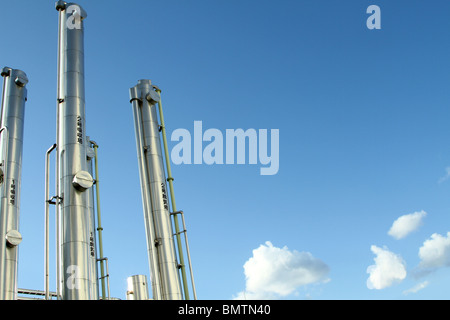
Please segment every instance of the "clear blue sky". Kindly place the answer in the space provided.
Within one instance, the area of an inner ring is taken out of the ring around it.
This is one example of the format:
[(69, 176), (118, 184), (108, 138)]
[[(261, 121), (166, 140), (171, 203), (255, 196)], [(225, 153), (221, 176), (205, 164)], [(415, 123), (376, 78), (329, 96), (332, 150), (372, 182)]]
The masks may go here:
[[(79, 1), (88, 14), (85, 24), (86, 132), (99, 146), (101, 201), (105, 256), (109, 257), (112, 295), (125, 299), (127, 277), (136, 274), (149, 274), (132, 112), (127, 91), (142, 78), (150, 79), (161, 88), (168, 134), (181, 127), (193, 132), (194, 121), (203, 121), (203, 129), (280, 129), (280, 170), (275, 176), (260, 176), (259, 165), (173, 165), (177, 206), (186, 213), (197, 291), (200, 299), (231, 299), (245, 290), (249, 294), (273, 294), (280, 299), (449, 299), (450, 251), (447, 238), (442, 241), (441, 264), (425, 276), (416, 277), (422, 262), (419, 251), (435, 232), (445, 238), (450, 230), (450, 180), (443, 179), (450, 164), (450, 3), (446, 1), (334, 1), (328, 0), (236, 1), (141, 1)], [(58, 15), (53, 1), (1, 1), (2, 22), (0, 64), (26, 71), (29, 78), (22, 179), (20, 230), (24, 239), (20, 246), (19, 288), (44, 289), (44, 170), (45, 152), (56, 140), (56, 68)], [(394, 273), (392, 256), (396, 257), (407, 274), (379, 289), (368, 289), (369, 266), (375, 265), (373, 245), (392, 255), (379, 256), (378, 264), (384, 276)], [(258, 265), (248, 268), (249, 280), (247, 284), (243, 266), (255, 253), (263, 260), (276, 257), (268, 272), (279, 267), (280, 253), (286, 258), (285, 271), (293, 279), (282, 279), (273, 273), (273, 283), (264, 283), (257, 276)], [(398, 217), (424, 210), (422, 225), (402, 239), (396, 239), (387, 233)], [(368, 30), (366, 8), (373, 3), (381, 8), (382, 30)], [(286, 288), (286, 281), (297, 285), (281, 294), (279, 288)], [(411, 288), (422, 284), (423, 290), (407, 294)], [(303, 264), (307, 252), (311, 258), (309, 267)], [(273, 286), (274, 292), (252, 292)], [(52, 264), (52, 291), (55, 286)]]

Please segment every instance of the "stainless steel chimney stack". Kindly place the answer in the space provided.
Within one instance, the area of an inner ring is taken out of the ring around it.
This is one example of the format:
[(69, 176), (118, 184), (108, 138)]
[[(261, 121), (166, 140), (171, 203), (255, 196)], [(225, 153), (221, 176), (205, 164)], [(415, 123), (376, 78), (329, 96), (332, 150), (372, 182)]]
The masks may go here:
[(86, 12), (77, 4), (57, 0), (56, 7), (59, 13), (58, 77), (57, 102), (57, 129), (56, 190), (57, 194), (56, 207), (57, 231), (57, 293), (58, 299), (69, 300), (98, 300), (98, 288), (96, 272), (96, 257), (94, 243), (91, 236), (95, 233), (92, 222), (95, 218), (91, 203), (91, 196), (89, 190), (93, 184), (93, 179), (87, 161), (89, 142), (86, 138), (85, 103), (84, 52), (84, 20), (87, 16)]
[(24, 124), (25, 102), (27, 98), (27, 91), (25, 86), (28, 82), (26, 74), (20, 70), (4, 67), (0, 73), (4, 80), (2, 98), (0, 141), (0, 190), (1, 194), (0, 215), (0, 300), (13, 300), (17, 299), (18, 246), (22, 239), (19, 229), (19, 217), (22, 161), (23, 138)]
[(137, 152), (140, 177), (147, 244), (150, 268), (153, 299), (158, 300), (182, 300), (181, 284), (172, 233), (172, 228), (167, 191), (166, 180), (157, 114), (156, 105), (159, 100), (159, 94), (152, 85), (151, 80), (139, 80), (137, 85), (130, 89), (130, 100), (132, 104), (135, 128)]

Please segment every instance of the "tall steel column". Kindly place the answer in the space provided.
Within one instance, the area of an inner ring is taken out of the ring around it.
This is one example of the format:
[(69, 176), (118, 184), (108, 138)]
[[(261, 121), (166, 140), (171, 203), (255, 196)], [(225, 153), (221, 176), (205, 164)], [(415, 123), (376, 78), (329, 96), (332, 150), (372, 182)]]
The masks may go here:
[(86, 138), (84, 66), (84, 20), (87, 14), (79, 5), (62, 1), (56, 1), (56, 8), (59, 12), (58, 82), (57, 99), (57, 154), (56, 166), (57, 218), (57, 291), (58, 299), (69, 300), (85, 300), (98, 299), (97, 278), (92, 275), (96, 273), (92, 261), (95, 257), (95, 247), (92, 240), (92, 236), (95, 232), (92, 227), (93, 214), (89, 189), (93, 186), (93, 179), (89, 171), (87, 159), (88, 142)]
[(0, 139), (0, 162), (1, 168), (0, 177), (0, 190), (1, 194), (0, 217), (0, 300), (10, 300), (17, 299), (18, 246), (22, 239), (19, 229), (21, 174), (23, 141), (25, 102), (27, 98), (27, 91), (25, 86), (28, 82), (26, 74), (20, 70), (4, 67), (0, 73), (4, 78), (2, 101)]
[(130, 89), (130, 99), (132, 104), (136, 137), (136, 142), (140, 176), (145, 225), (153, 296), (154, 300), (178, 300), (182, 299), (181, 285), (172, 233), (172, 229), (167, 192), (166, 179), (161, 146), (159, 127), (156, 108), (156, 104), (159, 100), (159, 93), (155, 91), (150, 80), (139, 80), (137, 85)]

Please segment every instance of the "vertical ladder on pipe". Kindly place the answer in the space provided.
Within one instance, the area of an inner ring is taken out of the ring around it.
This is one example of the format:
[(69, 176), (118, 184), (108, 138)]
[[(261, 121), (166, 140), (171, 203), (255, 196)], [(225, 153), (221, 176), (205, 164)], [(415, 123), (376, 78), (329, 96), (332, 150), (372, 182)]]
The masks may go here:
[[(186, 277), (183, 254), (183, 246), (180, 238), (181, 234), (184, 234), (184, 244), (188, 261), (188, 264), (194, 300), (197, 300), (197, 297), (193, 272), (188, 241), (186, 225), (183, 211), (177, 210), (176, 205), (173, 184), (174, 179), (172, 175), (166, 134), (165, 124), (162, 105), (161, 94), (161, 90), (157, 85), (152, 85), (153, 89), (155, 90), (159, 97), (158, 101), (157, 101), (159, 109), (160, 125), (160, 131), (162, 135), (166, 166), (167, 174), (167, 181), (169, 185), (169, 190), (171, 201), (171, 207), (173, 211), (170, 214), (173, 219), (173, 224), (175, 231), (173, 234), (180, 260), (178, 267), (181, 273), (186, 300), (189, 300), (189, 292)], [(183, 230), (179, 231), (178, 215), (181, 215), (182, 219)]]
[[(174, 237), (177, 237), (184, 233), (184, 244), (186, 249), (186, 253), (188, 261), (188, 265), (190, 274), (192, 288), (193, 292), (194, 300), (197, 300), (197, 298), (194, 280), (193, 272), (190, 254), (186, 225), (184, 217), (184, 212), (182, 211), (175, 211), (177, 212), (172, 212), (169, 214), (173, 217), (174, 221), (174, 225), (175, 223), (175, 219), (178, 219), (178, 215), (181, 215), (182, 220), (183, 230), (179, 231), (175, 231), (173, 234)], [(184, 248), (179, 248), (177, 249), (181, 252)], [(183, 267), (180, 263), (179, 266), (179, 270), (182, 266)]]

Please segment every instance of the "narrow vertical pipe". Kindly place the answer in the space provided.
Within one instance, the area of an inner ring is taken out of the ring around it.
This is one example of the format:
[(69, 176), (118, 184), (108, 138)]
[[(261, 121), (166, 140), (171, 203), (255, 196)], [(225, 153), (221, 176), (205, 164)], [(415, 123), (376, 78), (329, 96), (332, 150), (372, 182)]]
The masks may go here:
[(196, 286), (195, 285), (193, 270), (190, 255), (190, 251), (188, 238), (187, 233), (186, 225), (184, 215), (184, 213), (182, 213), (182, 220), (185, 238), (186, 248), (188, 259), (190, 273), (194, 300), (197, 300)]
[(0, 160), (2, 172), (0, 214), (0, 300), (17, 300), (18, 256), (18, 246), (22, 239), (19, 229), (20, 199), (22, 158), (24, 124), (25, 108), (25, 104), (27, 97), (26, 85), (28, 81), (26, 74), (20, 70), (6, 67), (1, 70), (1, 75), (4, 79), (2, 98), (1, 119), (0, 154), (2, 158)]
[[(7, 218), (8, 218), (7, 214), (3, 212), (3, 207), (7, 206), (3, 199), (7, 199), (7, 189), (5, 186), (5, 172), (7, 172), (7, 161), (3, 160), (7, 158), (8, 154), (8, 131), (7, 127), (3, 127), (0, 129), (1, 151), (1, 156), (2, 158), (0, 163), (2, 171), (1, 174), (1, 182), (0, 219), (0, 238), (4, 239), (6, 235)], [(6, 300), (6, 286), (5, 282), (6, 272), (6, 248), (2, 245), (0, 248), (0, 300)], [(4, 99), (2, 99), (2, 110), (3, 108), (3, 103)], [(6, 87), (4, 84), (4, 89)], [(1, 120), (1, 113), (0, 118)]]
[[(167, 143), (165, 124), (164, 119), (161, 98), (161, 90), (157, 88), (157, 92), (159, 96), (158, 107), (159, 105), (159, 113), (161, 125), (161, 132), (163, 140), (163, 144), (164, 148), (167, 173), (167, 179), (169, 186), (170, 195), (172, 207), (172, 212), (177, 212), (173, 182), (174, 179), (171, 171), (170, 160)], [(189, 300), (189, 291), (187, 283), (187, 279), (181, 241), (177, 215), (174, 215), (174, 224), (179, 256), (181, 272), (185, 297), (186, 300)]]
[[(60, 108), (59, 104), (63, 101), (63, 93), (61, 92), (62, 78), (61, 72), (64, 68), (63, 64), (64, 46), (62, 39), (62, 36), (64, 32), (64, 25), (63, 20), (65, 19), (61, 11), (58, 15), (58, 36), (57, 59), (57, 100), (56, 117), (57, 121), (56, 126), (56, 137), (58, 138), (60, 134)], [(61, 233), (60, 218), (61, 214), (60, 205), (60, 199), (56, 195), (55, 204), (55, 211), (56, 251), (56, 294), (57, 300), (62, 300), (61, 285), (61, 273), (62, 264), (60, 263), (61, 259)], [(60, 169), (60, 160), (61, 156), (58, 152), (55, 161), (55, 189), (58, 193), (60, 181), (59, 179)], [(58, 2), (56, 4), (56, 9), (62, 11), (65, 7), (65, 3)]]
[[(95, 190), (94, 186), (83, 192), (88, 193), (86, 204), (87, 211), (89, 215), (88, 221), (89, 246), (90, 252), (88, 260), (89, 264), (89, 279), (91, 284), (90, 287), (90, 300), (98, 300), (99, 296), (98, 271), (98, 261), (97, 256), (98, 250), (96, 250), (97, 246), (96, 218), (95, 213)], [(95, 152), (93, 148), (89, 137), (86, 136), (86, 145), (87, 165), (88, 169), (87, 171), (91, 177), (94, 177)]]
[(51, 201), (49, 194), (49, 161), (50, 153), (55, 149), (57, 145), (55, 144), (46, 152), (45, 173), (45, 251), (44, 258), (45, 262), (44, 277), (44, 284), (45, 298), (47, 301), (50, 297), (49, 280), (49, 206)]
[(102, 285), (102, 298), (106, 300), (106, 289), (105, 280), (104, 267), (103, 244), (102, 235), (103, 229), (101, 221), (100, 197), (100, 183), (98, 165), (98, 146), (96, 142), (91, 140), (91, 143), (94, 149), (95, 176), (96, 201), (97, 213), (97, 221), (98, 241), (99, 255), (98, 259), (100, 262), (101, 281)]

